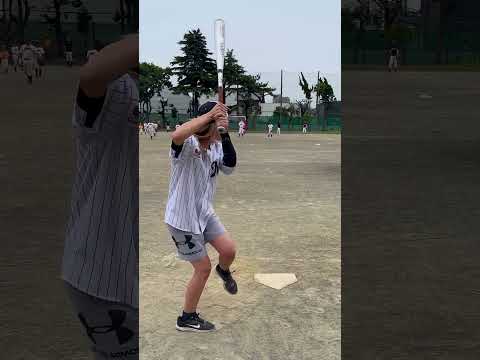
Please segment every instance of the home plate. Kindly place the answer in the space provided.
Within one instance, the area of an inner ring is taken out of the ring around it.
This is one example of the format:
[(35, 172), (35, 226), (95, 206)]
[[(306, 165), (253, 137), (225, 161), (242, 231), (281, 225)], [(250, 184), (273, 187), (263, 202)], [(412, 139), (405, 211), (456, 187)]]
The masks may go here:
[(298, 281), (294, 273), (267, 273), (261, 274), (259, 273), (254, 275), (255, 281), (269, 287), (279, 290)]

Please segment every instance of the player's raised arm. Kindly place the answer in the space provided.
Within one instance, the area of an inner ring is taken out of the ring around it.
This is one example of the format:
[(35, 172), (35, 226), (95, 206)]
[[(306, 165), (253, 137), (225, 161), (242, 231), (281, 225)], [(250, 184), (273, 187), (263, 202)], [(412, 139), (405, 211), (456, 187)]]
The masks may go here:
[(174, 144), (178, 145), (182, 145), (186, 139), (195, 134), (203, 132), (203, 130), (208, 130), (211, 124), (217, 123), (223, 119), (227, 119), (227, 107), (221, 103), (217, 103), (212, 110), (205, 114), (191, 120), (185, 123), (176, 129), (171, 135), (172, 140)]
[(232, 142), (228, 133), (228, 132), (220, 134), (221, 138), (223, 153), (223, 157), (220, 169), (224, 174), (229, 175), (233, 172), (237, 162), (236, 152)]
[(138, 58), (139, 54), (138, 35), (129, 35), (123, 39), (107, 46), (100, 51), (86, 64), (81, 68), (80, 75), (80, 87), (87, 96), (93, 98), (105, 95), (108, 84), (114, 80), (125, 74), (130, 70), (138, 67)]

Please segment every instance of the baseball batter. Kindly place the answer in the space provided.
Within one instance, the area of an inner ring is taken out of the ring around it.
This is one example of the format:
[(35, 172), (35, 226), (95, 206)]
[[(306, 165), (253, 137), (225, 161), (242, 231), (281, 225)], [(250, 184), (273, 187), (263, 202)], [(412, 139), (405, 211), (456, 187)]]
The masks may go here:
[(220, 135), (221, 141), (216, 140), (219, 138), (217, 127), (221, 126), (228, 130), (228, 118), (226, 105), (210, 101), (199, 107), (199, 117), (192, 119), (178, 128), (171, 134), (172, 142), (170, 151), (171, 171), (168, 200), (164, 219), (180, 258), (190, 262), (193, 267), (193, 275), (186, 288), (183, 312), (177, 319), (176, 330), (183, 331), (206, 332), (215, 330), (214, 324), (202, 319), (197, 312), (197, 306), (207, 280), (211, 271), (211, 264), (206, 247), (207, 243), (214, 247), (219, 254), (219, 263), (216, 267), (216, 272), (223, 281), (226, 291), (232, 294), (237, 294), (237, 285), (230, 272), (230, 267), (235, 257), (235, 243), (216, 215), (212, 205), (219, 173), (231, 174), (236, 166), (236, 153), (228, 132)]
[(139, 296), (138, 292), (139, 220), (138, 188), (139, 184), (138, 115), (138, 36), (130, 36), (106, 47), (81, 68), (79, 85), (74, 106), (72, 121), (77, 158), (77, 162), (72, 193), (70, 216), (65, 239), (62, 273), (77, 316), (91, 341), (95, 359), (138, 359), (138, 312)]

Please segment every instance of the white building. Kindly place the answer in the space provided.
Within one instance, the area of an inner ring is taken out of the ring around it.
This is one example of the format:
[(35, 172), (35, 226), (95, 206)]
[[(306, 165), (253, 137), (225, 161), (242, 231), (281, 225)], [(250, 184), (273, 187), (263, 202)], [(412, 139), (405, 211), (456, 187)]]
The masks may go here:
[(292, 105), (289, 103), (281, 103), (283, 104), (277, 103), (260, 103), (261, 111), (260, 116), (273, 116), (274, 112), (278, 106), (279, 107), (282, 106), (282, 108), (288, 108)]
[[(161, 98), (168, 100), (167, 110), (169, 111), (171, 105), (173, 104), (177, 110), (179, 114), (188, 114), (189, 105), (192, 99), (190, 96), (182, 94), (175, 94), (170, 90), (164, 90), (161, 92), (161, 96), (154, 96), (151, 101), (152, 108), (152, 112), (155, 113), (161, 110), (161, 106), (160, 102)], [(226, 97), (226, 105), (231, 106), (236, 105), (236, 94), (234, 93)], [(213, 94), (210, 96), (201, 95), (199, 102), (201, 104), (209, 100), (217, 100), (217, 94)]]

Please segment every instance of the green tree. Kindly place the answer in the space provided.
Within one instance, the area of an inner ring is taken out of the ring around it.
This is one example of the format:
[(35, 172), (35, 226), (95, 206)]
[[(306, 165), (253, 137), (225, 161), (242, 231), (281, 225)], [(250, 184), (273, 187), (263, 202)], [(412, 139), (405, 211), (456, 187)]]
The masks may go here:
[(293, 117), (295, 117), (297, 113), (297, 109), (296, 109), (294, 104), (291, 104), (287, 107), (285, 107), (277, 106), (273, 113), (273, 116), (280, 119), (287, 119), (288, 121), (288, 129), (290, 129), (292, 124)]
[(160, 99), (160, 103), (161, 109), (159, 111), (160, 116), (161, 114), (162, 121), (162, 125), (164, 125), (165, 121), (165, 110), (168, 105), (168, 99), (161, 97)]
[(178, 111), (174, 105), (172, 104), (170, 104), (171, 112), (171, 117), (174, 119), (178, 118), (177, 117)]
[(12, 40), (15, 36), (14, 31), (15, 31), (14, 26), (14, 17), (15, 17), (13, 9), (13, 0), (8, 0), (8, 7), (6, 3), (6, 0), (2, 0), (2, 16), (0, 20), (0, 40), (10, 46)]
[(13, 5), (14, 1), (9, 1), (10, 21), (10, 25), (15, 23), (15, 27), (18, 39), (23, 42), (25, 39), (25, 30), (30, 17), (31, 12), (31, 8), (29, 0), (16, 0), (16, 13)]
[(121, 34), (125, 34), (127, 32), (132, 31), (136, 29), (138, 25), (136, 21), (135, 21), (138, 17), (138, 0), (119, 0), (119, 7), (115, 11), (113, 18), (114, 22), (118, 23), (120, 26), (120, 30)]
[[(45, 13), (42, 14), (42, 16), (46, 22), (52, 26), (55, 32), (57, 50), (57, 54), (59, 57), (63, 57), (64, 51), (65, 35), (63, 29), (63, 18), (68, 15), (64, 12), (64, 8), (67, 6), (77, 9), (81, 8), (83, 4), (81, 0), (48, 0), (47, 4), (44, 8)], [(55, 15), (50, 15), (52, 13)]]
[(143, 112), (146, 113), (148, 119), (151, 112), (151, 100), (155, 95), (159, 95), (164, 88), (170, 88), (172, 85), (170, 79), (172, 73), (170, 68), (162, 68), (150, 63), (144, 63), (146, 62), (140, 64), (139, 84), (139, 92), (140, 102)]
[[(317, 95), (323, 105), (323, 116), (322, 129), (326, 131), (326, 126), (328, 111), (330, 107), (332, 102), (336, 101), (336, 96), (335, 98), (333, 87), (329, 84), (327, 79), (324, 77), (323, 79), (319, 78), (317, 83), (314, 88)], [(319, 105), (317, 104), (317, 110)]]
[(307, 116), (309, 112), (312, 99), (312, 93), (314, 89), (314, 87), (309, 85), (308, 81), (307, 81), (302, 72), (301, 71), (299, 78), (299, 85), (303, 92), (305, 96), (305, 99), (297, 102), (298, 105), (301, 113), (301, 117)]
[(240, 84), (242, 79), (246, 72), (243, 66), (239, 64), (238, 60), (235, 57), (233, 53), (233, 49), (231, 49), (226, 51), (224, 66), (224, 83), (225, 95), (228, 96), (232, 94), (236, 89), (236, 87)]
[(354, 63), (359, 63), (360, 57), (360, 53), (362, 63), (366, 63), (365, 42), (366, 27), (369, 22), (371, 17), (370, 0), (357, 0), (357, 3), (353, 10), (353, 17), (355, 20), (354, 26), (355, 30), (354, 53)]
[(92, 19), (92, 17), (90, 13), (87, 8), (83, 5), (82, 6), (77, 14), (77, 29), (80, 34), (82, 34), (83, 39), (84, 43), (84, 47), (87, 48), (88, 46), (88, 36), (90, 32), (90, 23)]
[(386, 32), (386, 39), (390, 41), (393, 44), (398, 44), (398, 46), (401, 50), (400, 55), (400, 59), (402, 64), (407, 64), (407, 45), (409, 41), (413, 40), (414, 35), (412, 30), (404, 24), (395, 24), (390, 27), (389, 32)]
[[(239, 97), (239, 105), (243, 106), (244, 111), (244, 115), (248, 120), (250, 116), (257, 114), (259, 111), (259, 102), (265, 102), (265, 96), (269, 95), (273, 96), (273, 92), (277, 89), (271, 87), (267, 82), (262, 82), (260, 74), (252, 75), (245, 74), (240, 78)], [(253, 126), (251, 127), (256, 128), (255, 118), (254, 117)]]
[(376, 6), (376, 8), (379, 14), (383, 19), (384, 29), (385, 33), (388, 33), (391, 27), (399, 18), (403, 11), (403, 7), (402, 0), (373, 0), (373, 2)]
[(455, 10), (457, 5), (457, 2), (453, 0), (439, 0), (440, 4), (440, 20), (439, 29), (437, 33), (437, 37), (436, 60), (437, 64), (449, 63), (448, 62), (447, 34), (449, 33), (450, 29), (453, 30), (453, 25), (452, 27), (450, 23), (451, 17)]
[(175, 57), (171, 64), (173, 73), (177, 78), (177, 85), (172, 88), (174, 93), (187, 95), (192, 94), (192, 108), (193, 116), (197, 114), (200, 96), (210, 94), (217, 88), (217, 77), (215, 61), (211, 57), (211, 53), (207, 48), (207, 43), (205, 37), (201, 32), (199, 28), (185, 34), (182, 40), (177, 43), (181, 46), (182, 55)]

